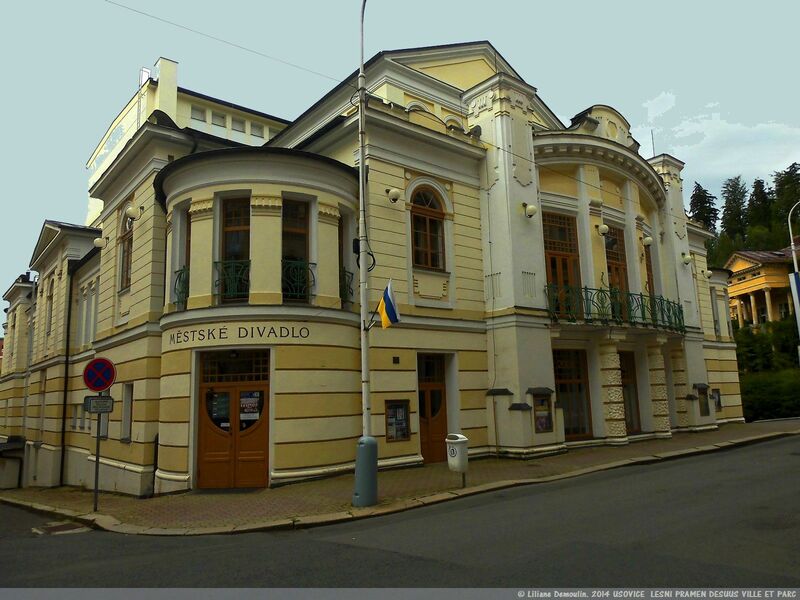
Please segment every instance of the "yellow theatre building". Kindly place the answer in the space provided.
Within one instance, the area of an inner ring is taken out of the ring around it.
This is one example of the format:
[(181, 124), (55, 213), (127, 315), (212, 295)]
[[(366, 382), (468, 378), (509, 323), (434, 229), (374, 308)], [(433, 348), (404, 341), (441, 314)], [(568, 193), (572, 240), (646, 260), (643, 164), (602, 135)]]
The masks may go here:
[[(685, 216), (680, 161), (668, 154), (643, 159), (625, 118), (610, 106), (594, 105), (564, 124), (490, 43), (472, 43), (381, 52), (367, 63), (368, 236), (372, 254), (369, 284), (371, 310), (391, 278), (402, 322), (370, 331), (371, 423), (383, 469), (445, 460), (444, 435), (457, 431), (469, 437), (469, 454), (529, 458), (591, 444), (620, 444), (742, 420), (735, 349), (731, 334), (725, 271), (706, 268), (704, 243), (709, 235)], [(333, 89), (292, 122), (179, 87), (176, 63), (164, 58), (110, 125), (89, 160), (89, 194), (102, 206), (86, 227), (48, 219), (40, 231), (28, 269), (6, 291), (5, 349), (0, 380), (0, 441), (20, 443), (18, 454), (0, 457), (1, 483), (13, 487), (21, 458), (23, 486), (93, 485), (95, 419), (84, 412), (82, 370), (93, 357), (107, 357), (117, 365), (114, 412), (102, 420), (101, 488), (140, 496), (199, 488), (263, 487), (351, 470), (362, 429), (358, 289), (353, 240), (358, 236), (357, 113), (352, 103), (355, 75)]]

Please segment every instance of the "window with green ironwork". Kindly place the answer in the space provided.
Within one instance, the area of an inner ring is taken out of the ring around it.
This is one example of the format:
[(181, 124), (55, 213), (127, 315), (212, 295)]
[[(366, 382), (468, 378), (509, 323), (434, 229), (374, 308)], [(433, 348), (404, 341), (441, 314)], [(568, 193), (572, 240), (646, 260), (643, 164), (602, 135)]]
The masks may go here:
[(215, 264), (217, 280), (216, 285), (220, 298), (224, 302), (233, 302), (245, 300), (249, 297), (250, 243), (250, 198), (229, 198), (222, 201), (221, 260)]
[(222, 260), (249, 260), (250, 230), (250, 202), (248, 198), (228, 199), (223, 201), (222, 206), (223, 217), (222, 222), (222, 236), (223, 240), (222, 255)]
[(444, 212), (441, 201), (433, 191), (427, 188), (420, 188), (415, 191), (412, 197), (411, 217), (412, 221), (412, 253), (414, 266), (443, 271), (445, 267)]

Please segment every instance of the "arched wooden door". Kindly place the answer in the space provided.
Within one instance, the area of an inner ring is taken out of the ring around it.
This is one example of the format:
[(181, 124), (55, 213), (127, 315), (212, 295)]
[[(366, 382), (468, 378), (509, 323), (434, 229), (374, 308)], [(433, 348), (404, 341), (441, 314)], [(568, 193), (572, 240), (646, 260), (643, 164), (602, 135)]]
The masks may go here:
[(269, 432), (267, 363), (266, 353), (241, 352), (231, 358), (230, 353), (209, 353), (216, 356), (204, 356), (198, 408), (197, 488), (235, 488), (266, 487), (268, 483), (268, 454)]
[(419, 354), (418, 359), (419, 419), (420, 449), (425, 463), (446, 461), (447, 410), (446, 401), (445, 366), (444, 355), (438, 354)]

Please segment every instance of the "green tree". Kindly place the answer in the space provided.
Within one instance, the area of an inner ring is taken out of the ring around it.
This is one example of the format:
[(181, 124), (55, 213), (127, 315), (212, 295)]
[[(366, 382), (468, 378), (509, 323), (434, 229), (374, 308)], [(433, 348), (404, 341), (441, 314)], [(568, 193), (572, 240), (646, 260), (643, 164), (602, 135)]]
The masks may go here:
[[(772, 219), (772, 207), (774, 198), (772, 191), (766, 185), (763, 179), (755, 179), (749, 199), (747, 210), (747, 223), (749, 227), (763, 227), (768, 230), (771, 229)], [(748, 240), (748, 247), (753, 247)], [(774, 249), (772, 248), (758, 248), (761, 249)]]
[[(787, 222), (788, 212), (794, 204), (800, 201), (800, 163), (794, 162), (786, 170), (773, 173), (774, 193), (775, 198), (774, 200), (773, 211), (774, 225), (784, 234), (784, 238), (788, 243), (788, 229)], [(795, 232), (797, 235), (797, 228)]]
[(755, 333), (752, 327), (747, 326), (739, 329), (735, 332), (736, 350), (737, 358), (740, 370), (744, 372), (753, 372), (766, 371), (771, 369), (773, 365), (773, 351), (770, 336), (762, 332)]
[(715, 206), (716, 197), (711, 194), (696, 181), (694, 187), (690, 200), (690, 213), (692, 219), (701, 223), (708, 230), (713, 232), (716, 228), (716, 224), (719, 218), (719, 211)]
[(708, 252), (707, 259), (709, 267), (716, 268), (723, 268), (729, 257), (737, 250), (741, 249), (743, 245), (741, 236), (737, 236), (734, 240), (729, 235), (723, 231), (716, 239), (707, 241), (706, 246)]
[(746, 233), (746, 228), (747, 224), (746, 220), (747, 188), (740, 175), (735, 177), (727, 179), (723, 184), (721, 196), (723, 200), (723, 205), (721, 221), (721, 231), (733, 240), (738, 236), (744, 237)]

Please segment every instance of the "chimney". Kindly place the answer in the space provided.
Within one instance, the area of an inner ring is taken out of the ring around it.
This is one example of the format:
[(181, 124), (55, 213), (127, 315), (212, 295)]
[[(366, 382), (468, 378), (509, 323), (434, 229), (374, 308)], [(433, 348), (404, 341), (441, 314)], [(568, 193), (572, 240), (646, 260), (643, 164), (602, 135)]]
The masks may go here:
[(177, 122), (177, 69), (178, 63), (164, 57), (160, 57), (156, 62), (154, 72), (152, 76), (158, 83), (156, 91), (154, 108), (162, 111), (168, 115), (172, 120)]

